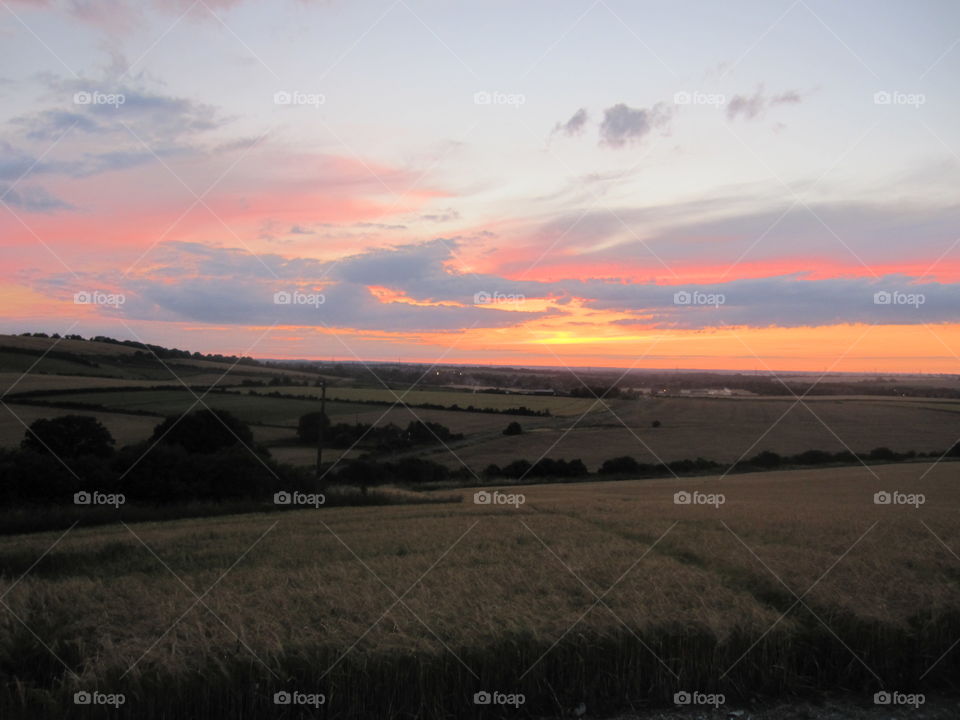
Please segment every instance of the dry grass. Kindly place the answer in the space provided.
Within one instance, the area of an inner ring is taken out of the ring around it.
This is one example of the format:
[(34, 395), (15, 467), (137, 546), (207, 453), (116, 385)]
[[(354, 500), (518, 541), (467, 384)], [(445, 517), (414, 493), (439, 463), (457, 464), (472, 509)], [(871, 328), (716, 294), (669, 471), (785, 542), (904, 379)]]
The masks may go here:
[[(958, 465), (942, 464), (920, 479), (927, 465), (904, 465), (852, 468), (773, 473), (690, 481), (638, 481), (510, 488), (527, 496), (521, 508), (462, 505), (349, 508), (136, 525), (72, 531), (13, 588), (13, 583), (57, 539), (53, 533), (0, 539), (1, 592), (12, 588), (4, 601), (80, 678), (72, 678), (11, 613), (0, 614), (0, 664), (9, 716), (49, 705), (52, 718), (75, 687), (112, 688), (130, 695), (121, 717), (193, 716), (206, 703), (205, 717), (269, 716), (271, 691), (283, 687), (327, 694), (330, 717), (469, 717), (476, 714), (471, 693), (483, 688), (524, 692), (531, 713), (555, 713), (585, 699), (591, 708), (635, 706), (668, 700), (677, 689), (722, 689), (729, 697), (840, 688), (868, 695), (882, 686), (907, 690), (960, 635), (960, 561), (939, 542), (960, 551)], [(873, 505), (877, 489), (924, 492), (928, 501), (918, 509)], [(724, 493), (727, 501), (719, 509), (673, 504), (677, 489)], [(949, 653), (922, 682), (931, 689), (951, 685), (960, 661)], [(200, 606), (192, 596), (212, 588)]]

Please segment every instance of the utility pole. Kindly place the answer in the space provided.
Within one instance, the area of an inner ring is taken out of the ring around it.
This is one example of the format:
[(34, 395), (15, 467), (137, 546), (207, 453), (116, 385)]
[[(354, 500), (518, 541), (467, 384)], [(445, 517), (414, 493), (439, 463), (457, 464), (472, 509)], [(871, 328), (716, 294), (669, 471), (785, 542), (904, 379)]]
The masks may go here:
[(326, 380), (321, 380), (321, 409), (318, 424), (317, 456), (316, 465), (316, 478), (318, 486), (321, 486), (322, 472), (322, 453), (324, 434), (324, 426), (326, 419), (325, 410)]

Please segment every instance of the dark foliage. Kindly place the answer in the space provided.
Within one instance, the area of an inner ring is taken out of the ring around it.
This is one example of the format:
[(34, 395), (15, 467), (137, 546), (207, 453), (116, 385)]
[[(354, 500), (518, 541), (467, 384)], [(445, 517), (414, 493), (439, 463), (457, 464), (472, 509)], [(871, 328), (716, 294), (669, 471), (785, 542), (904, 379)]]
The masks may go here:
[(240, 445), (253, 449), (254, 442), (252, 432), (246, 424), (227, 411), (203, 408), (183, 416), (169, 417), (156, 427), (149, 441), (167, 445), (180, 445), (187, 453), (210, 453)]
[(115, 442), (109, 431), (95, 417), (76, 415), (66, 415), (48, 419), (40, 419), (32, 423), (21, 444), (21, 449), (43, 453), (52, 453), (56, 457), (65, 459), (89, 455), (99, 457), (107, 457), (112, 453)]
[(523, 433), (522, 426), (518, 422), (514, 421), (507, 425), (503, 432), (503, 435), (510, 436), (519, 435)]

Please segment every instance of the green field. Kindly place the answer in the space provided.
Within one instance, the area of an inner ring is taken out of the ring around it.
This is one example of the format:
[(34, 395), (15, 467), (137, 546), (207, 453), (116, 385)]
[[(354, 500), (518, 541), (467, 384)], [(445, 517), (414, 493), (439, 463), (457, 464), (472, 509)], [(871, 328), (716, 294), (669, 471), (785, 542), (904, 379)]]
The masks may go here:
[[(140, 411), (163, 416), (180, 415), (196, 403), (198, 408), (204, 407), (197, 402), (197, 397), (203, 397), (203, 404), (213, 409), (229, 411), (248, 423), (295, 427), (301, 415), (319, 410), (319, 402), (282, 398), (257, 397), (236, 393), (207, 393), (172, 389), (168, 390), (135, 390), (116, 392), (95, 393), (74, 392), (43, 397), (44, 401), (52, 403), (75, 402), (101, 405), (110, 410), (119, 411)], [(326, 408), (330, 417), (368, 410), (363, 406), (339, 402), (328, 402)]]
[[(193, 717), (200, 707), (207, 718), (261, 717), (277, 712), (271, 697), (279, 689), (326, 695), (325, 717), (489, 717), (471, 698), (481, 689), (526, 695), (519, 716), (561, 716), (583, 701), (595, 717), (607, 710), (667, 704), (678, 689), (725, 692), (731, 710), (752, 697), (842, 689), (867, 703), (878, 688), (934, 691), (952, 686), (960, 665), (960, 652), (948, 652), (960, 633), (960, 561), (948, 548), (960, 548), (960, 494), (955, 465), (943, 464), (921, 479), (926, 465), (879, 466), (879, 481), (863, 468), (755, 474), (723, 480), (620, 482), (511, 488), (526, 495), (520, 507), (473, 505), (471, 489), (462, 505), (343, 508), (71, 530), (60, 540), (52, 533), (0, 538), (0, 588), (11, 611), (0, 615), (0, 664), (18, 680), (3, 687), (2, 717), (85, 717), (69, 701), (78, 688), (124, 693), (129, 700), (109, 716), (129, 718)], [(876, 490), (925, 493), (921, 507), (873, 504)], [(720, 507), (673, 504), (677, 490), (725, 494)]]
[[(960, 438), (960, 403), (868, 398), (852, 399), (808, 398), (803, 405), (789, 398), (724, 399), (669, 397), (608, 401), (609, 407), (579, 398), (540, 397), (526, 398), (554, 404), (551, 418), (371, 405), (359, 401), (382, 398), (387, 390), (328, 388), (327, 411), (334, 422), (405, 425), (416, 420), (437, 422), (467, 437), (463, 440), (422, 450), (423, 456), (456, 469), (465, 463), (477, 473), (490, 464), (503, 464), (522, 458), (532, 461), (542, 456), (582, 460), (594, 471), (607, 459), (628, 454), (643, 462), (665, 462), (702, 457), (719, 462), (731, 462), (767, 449), (788, 456), (812, 449), (864, 453), (881, 446), (897, 451), (943, 452)], [(189, 391), (172, 387), (168, 390), (136, 390), (112, 392), (70, 392), (42, 397), (46, 403), (76, 402), (103, 405), (102, 419), (122, 444), (147, 437), (156, 420), (124, 419), (123, 412), (145, 412), (157, 417), (182, 414), (197, 401)], [(273, 443), (291, 440), (300, 415), (320, 409), (318, 400), (267, 397), (264, 390), (206, 394), (204, 403), (214, 409), (225, 410), (258, 427), (258, 437)], [(404, 398), (409, 403), (428, 402), (446, 406), (491, 399), (508, 407), (522, 396), (490, 395), (436, 391), (414, 392)], [(23, 425), (8, 415), (0, 421), (0, 445), (15, 445), (23, 438)], [(55, 408), (34, 408), (25, 414), (32, 419), (81, 411)], [(502, 436), (502, 430), (510, 421), (518, 421), (527, 432), (519, 436)], [(319, 389), (309, 387), (281, 387), (279, 393), (318, 395)], [(579, 403), (580, 415), (556, 415), (573, 409), (564, 402)], [(285, 456), (296, 462), (306, 455), (288, 451)], [(290, 431), (266, 431), (268, 427), (286, 428)]]
[[(595, 405), (592, 399), (555, 396), (542, 396), (511, 394), (478, 393), (444, 390), (416, 390), (376, 388), (329, 387), (327, 391), (327, 398), (341, 401), (395, 403), (401, 398), (404, 403), (412, 405), (433, 404), (445, 406), (458, 405), (463, 408), (470, 406), (502, 410), (524, 406), (532, 410), (549, 410), (553, 415), (562, 416), (578, 415), (590, 410)], [(295, 386), (264, 389), (256, 388), (243, 391), (249, 393), (264, 394), (275, 390), (291, 394), (320, 396), (320, 388)]]
[[(954, 445), (960, 437), (960, 415), (949, 410), (960, 408), (960, 403), (918, 403), (902, 401), (807, 399), (804, 406), (793, 399), (712, 399), (669, 397), (626, 401), (609, 401), (610, 410), (601, 409), (581, 418), (566, 418), (537, 426), (534, 432), (512, 437), (495, 436), (456, 446), (456, 458), (441, 447), (427, 457), (454, 467), (463, 462), (477, 469), (522, 457), (532, 461), (546, 453), (551, 458), (580, 458), (593, 470), (609, 458), (628, 454), (643, 462), (671, 461), (699, 457), (727, 463), (768, 449), (787, 456), (813, 449), (866, 453), (877, 447), (888, 447), (899, 452), (942, 452)], [(653, 421), (660, 421), (660, 427), (652, 428)]]

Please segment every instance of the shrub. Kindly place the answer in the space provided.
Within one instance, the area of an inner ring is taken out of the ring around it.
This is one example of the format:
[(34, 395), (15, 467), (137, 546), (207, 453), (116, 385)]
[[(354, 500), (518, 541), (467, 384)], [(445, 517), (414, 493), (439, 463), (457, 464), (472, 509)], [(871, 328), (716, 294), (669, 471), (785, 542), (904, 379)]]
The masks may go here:
[(388, 463), (388, 475), (392, 476), (393, 481), (401, 483), (411, 484), (435, 482), (442, 482), (449, 479), (450, 472), (447, 467), (425, 459), (413, 457), (406, 457), (395, 463)]
[(829, 463), (833, 460), (832, 454), (821, 450), (809, 450), (789, 458), (788, 459), (790, 462), (803, 465), (813, 465)]
[(439, 423), (418, 421), (410, 422), (405, 432), (405, 437), (411, 444), (420, 444), (461, 440), (464, 436), (459, 433), (453, 433), (445, 426)]
[(895, 460), (899, 457), (897, 453), (886, 447), (879, 447), (869, 451), (868, 458), (872, 460)]
[(763, 468), (772, 468), (780, 466), (782, 464), (783, 458), (777, 453), (770, 451), (763, 451), (749, 460), (748, 464)]
[(507, 477), (518, 479), (526, 475), (531, 469), (532, 465), (528, 461), (520, 459), (522, 460), (515, 460), (502, 468), (502, 474)]
[(509, 423), (503, 431), (503, 435), (508, 436), (519, 435), (523, 433), (522, 427), (518, 422), (514, 421)]
[(601, 466), (598, 473), (604, 475), (611, 474), (639, 473), (640, 469), (640, 465), (632, 456), (623, 456), (606, 460)]

